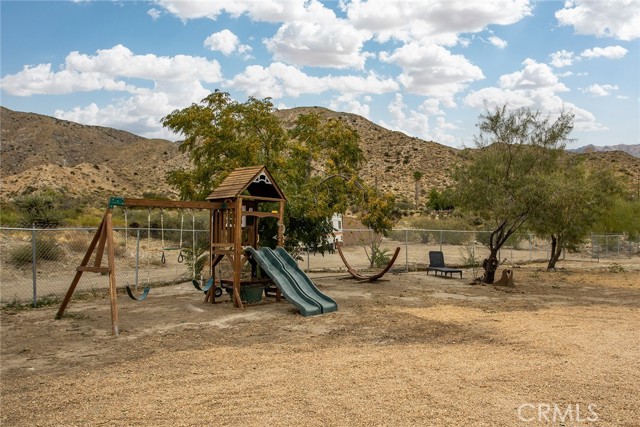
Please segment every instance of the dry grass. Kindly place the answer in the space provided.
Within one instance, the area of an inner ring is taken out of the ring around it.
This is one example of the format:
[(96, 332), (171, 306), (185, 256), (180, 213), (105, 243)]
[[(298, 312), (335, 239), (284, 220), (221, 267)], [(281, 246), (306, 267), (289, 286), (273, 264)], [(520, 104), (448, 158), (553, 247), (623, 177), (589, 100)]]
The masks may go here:
[[(121, 337), (110, 337), (108, 299), (72, 302), (64, 320), (54, 321), (55, 307), (28, 311), (2, 312), (2, 426), (87, 425), (302, 425), (319, 426), (420, 425), (527, 426), (541, 423), (519, 421), (517, 410), (522, 404), (559, 406), (563, 411), (570, 405), (574, 420), (565, 419), (565, 425), (636, 426), (640, 415), (636, 397), (640, 394), (640, 270), (626, 267), (624, 272), (611, 273), (607, 266), (586, 270), (576, 265), (557, 273), (547, 273), (534, 266), (516, 270), (516, 288), (467, 285), (465, 280), (435, 278), (422, 272), (385, 276), (386, 282), (359, 283), (328, 275), (313, 277), (320, 288), (339, 302), (339, 312), (303, 319), (289, 303), (267, 303), (236, 310), (228, 303), (209, 305), (187, 284), (158, 289), (142, 304), (120, 297)], [(589, 423), (587, 405), (592, 405), (599, 422)], [(528, 405), (522, 415), (530, 419), (534, 413)], [(578, 406), (582, 422), (575, 419)], [(546, 425), (562, 425), (558, 419)]]

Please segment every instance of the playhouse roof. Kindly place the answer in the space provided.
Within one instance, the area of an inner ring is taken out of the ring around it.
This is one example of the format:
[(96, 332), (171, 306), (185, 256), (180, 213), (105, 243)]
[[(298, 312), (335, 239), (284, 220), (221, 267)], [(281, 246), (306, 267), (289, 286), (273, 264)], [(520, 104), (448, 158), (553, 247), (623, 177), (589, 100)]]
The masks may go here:
[(267, 170), (265, 166), (253, 166), (251, 167), (237, 168), (228, 175), (223, 181), (205, 200), (212, 201), (221, 200), (240, 197), (247, 194), (251, 196), (271, 198), (273, 199), (286, 200), (282, 192)]

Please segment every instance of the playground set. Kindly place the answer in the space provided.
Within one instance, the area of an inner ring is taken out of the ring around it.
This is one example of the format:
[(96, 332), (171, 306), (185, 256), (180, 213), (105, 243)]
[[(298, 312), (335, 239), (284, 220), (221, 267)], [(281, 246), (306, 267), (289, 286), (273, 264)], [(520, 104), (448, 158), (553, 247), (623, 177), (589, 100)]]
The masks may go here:
[[(203, 288), (194, 280), (194, 285), (206, 294), (205, 302), (215, 303), (220, 290), (216, 283), (227, 289), (236, 308), (244, 308), (240, 291), (256, 286), (273, 284), (276, 288), (276, 301), (280, 301), (282, 295), (297, 308), (303, 317), (336, 311), (338, 306), (333, 299), (321, 293), (305, 273), (298, 267), (297, 263), (284, 249), (284, 224), (283, 220), (286, 198), (264, 165), (234, 169), (204, 201), (177, 201), (140, 199), (112, 197), (101, 222), (58, 310), (56, 317), (61, 319), (84, 271), (108, 275), (111, 308), (112, 334), (119, 335), (115, 262), (115, 247), (112, 216), (114, 207), (133, 208), (188, 209), (209, 211), (209, 280)], [(277, 246), (275, 250), (267, 247), (259, 248), (258, 222), (265, 218), (274, 218), (278, 221)], [(225, 258), (231, 263), (231, 277), (215, 279), (216, 266)], [(149, 293), (149, 287), (145, 288), (143, 294), (136, 297), (128, 285), (127, 292), (131, 299), (143, 301)], [(250, 278), (242, 278), (242, 270), (247, 261), (251, 266)], [(263, 212), (259, 208), (261, 204), (269, 204), (278, 208)], [(107, 266), (102, 264), (106, 248)], [(259, 277), (262, 271), (268, 278)]]

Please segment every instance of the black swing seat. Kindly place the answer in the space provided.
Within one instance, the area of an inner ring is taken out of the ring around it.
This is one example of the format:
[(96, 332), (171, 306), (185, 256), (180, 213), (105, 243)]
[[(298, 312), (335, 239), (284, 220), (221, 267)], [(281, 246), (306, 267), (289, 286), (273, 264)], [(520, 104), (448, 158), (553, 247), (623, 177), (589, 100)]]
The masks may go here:
[(133, 300), (138, 301), (142, 301), (146, 299), (149, 293), (150, 289), (148, 286), (144, 288), (143, 292), (139, 297), (135, 297), (132, 290), (131, 289), (127, 284), (126, 289), (127, 293), (129, 297)]
[[(200, 284), (198, 280), (194, 279), (193, 278), (192, 283), (196, 289), (205, 293), (206, 293), (210, 290), (213, 285), (213, 278), (210, 278), (204, 287), (200, 286)], [(222, 296), (222, 288), (220, 287), (216, 287), (215, 290), (215, 296), (218, 297)]]
[(429, 271), (434, 271), (434, 275), (438, 275), (439, 271), (446, 279), (447, 275), (451, 278), (453, 274), (460, 274), (460, 278), (462, 278), (462, 270), (460, 269), (449, 268), (445, 266), (444, 257), (443, 252), (439, 251), (429, 251), (429, 260), (430, 262), (427, 268), (427, 276), (429, 273)]

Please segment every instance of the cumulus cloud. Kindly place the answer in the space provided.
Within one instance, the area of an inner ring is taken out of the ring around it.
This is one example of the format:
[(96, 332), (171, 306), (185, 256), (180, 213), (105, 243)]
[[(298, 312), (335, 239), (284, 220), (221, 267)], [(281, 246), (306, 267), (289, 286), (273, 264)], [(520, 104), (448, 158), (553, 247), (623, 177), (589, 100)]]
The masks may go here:
[(575, 54), (571, 51), (561, 50), (550, 54), (551, 61), (551, 65), (558, 68), (569, 66), (573, 64), (576, 60)]
[(219, 62), (205, 58), (182, 55), (170, 57), (157, 56), (152, 54), (138, 55), (122, 45), (117, 45), (110, 49), (98, 50), (94, 56), (73, 52), (68, 54), (62, 67), (57, 71), (53, 70), (52, 64), (42, 64), (24, 67), (20, 72), (3, 77), (0, 81), (0, 87), (10, 95), (21, 96), (61, 94), (77, 92), (100, 91), (122, 92), (125, 96), (102, 108), (93, 103), (84, 107), (76, 107), (69, 111), (57, 110), (56, 117), (88, 124), (102, 125), (124, 129), (149, 137), (164, 135), (159, 122), (161, 117), (176, 109), (200, 100), (211, 92), (203, 87), (203, 83), (216, 83), (222, 80)]
[(544, 114), (549, 114), (552, 118), (558, 116), (563, 110), (575, 114), (574, 125), (576, 130), (591, 131), (607, 129), (603, 125), (597, 122), (594, 115), (590, 112), (562, 99), (557, 93), (569, 91), (567, 87), (559, 81), (547, 64), (538, 63), (530, 58), (523, 62), (523, 70), (501, 76), (499, 80), (499, 87), (489, 87), (470, 92), (464, 99), (464, 103), (470, 107), (479, 108), (487, 107), (491, 108), (506, 105), (510, 108), (519, 108), (524, 107), (540, 111)]
[(499, 80), (501, 88), (508, 89), (535, 89), (548, 88), (556, 92), (568, 91), (569, 89), (562, 83), (558, 79), (548, 65), (537, 62), (531, 59), (527, 59), (523, 62), (524, 70), (501, 76)]
[(136, 134), (150, 138), (163, 138), (173, 140), (177, 139), (176, 135), (161, 126), (160, 120), (168, 113), (202, 99), (211, 92), (196, 81), (190, 82), (158, 82), (157, 87), (150, 89), (141, 89), (131, 97), (116, 98), (113, 102), (101, 107), (94, 103), (81, 107), (76, 107), (70, 110), (56, 110), (54, 116), (60, 119), (73, 121), (85, 124), (96, 125), (125, 129)]
[(598, 37), (611, 37), (627, 41), (633, 40), (640, 37), (640, 2), (633, 0), (567, 0), (562, 9), (556, 12), (555, 17), (562, 26), (573, 26), (576, 33), (586, 35), (594, 35)]
[(581, 54), (582, 57), (590, 59), (594, 58), (603, 57), (609, 59), (620, 59), (624, 57), (628, 51), (628, 50), (620, 46), (609, 46), (604, 48), (596, 47), (592, 49), (588, 49), (584, 50)]
[(124, 81), (132, 78), (158, 82), (180, 82), (201, 81), (209, 83), (222, 81), (220, 65), (217, 61), (204, 58), (185, 55), (178, 55), (171, 57), (164, 57), (151, 54), (137, 55), (120, 44), (110, 49), (98, 50), (95, 55), (86, 55), (75, 51), (68, 54), (63, 67), (58, 71), (53, 71), (51, 64), (41, 64), (33, 66), (25, 66), (22, 71), (12, 75), (7, 75), (0, 80), (0, 87), (11, 95), (26, 96), (37, 94), (56, 94), (100, 90), (111, 90), (132, 92), (137, 92), (141, 89)]
[[(392, 121), (381, 121), (381, 125), (390, 129), (399, 131), (426, 140), (431, 140), (450, 145), (454, 143), (457, 139), (449, 132), (457, 128), (454, 124), (447, 122), (442, 112), (439, 108), (439, 101), (435, 99), (427, 99), (416, 109), (409, 108), (404, 102), (402, 94), (396, 94), (393, 100), (388, 106), (389, 115)], [(430, 122), (434, 122), (434, 126), (431, 126)]]
[(202, 18), (217, 19), (220, 14), (227, 13), (234, 18), (245, 15), (256, 21), (273, 22), (282, 22), (296, 19), (305, 14), (305, 9), (310, 2), (315, 4), (316, 0), (244, 0), (189, 1), (181, 0), (156, 0), (155, 2), (169, 13), (184, 21)]
[(363, 43), (372, 36), (368, 31), (357, 30), (345, 20), (337, 18), (333, 11), (316, 2), (312, 2), (308, 5), (305, 15), (293, 21), (284, 23), (272, 38), (265, 40), (265, 45), (272, 54), (275, 60), (283, 61), (300, 66), (308, 66), (363, 69), (366, 59), (371, 55), (362, 51)]
[(531, 14), (531, 7), (528, 0), (501, 0), (477, 1), (457, 0), (439, 1), (407, 0), (399, 1), (377, 0), (353, 0), (346, 5), (347, 16), (352, 24), (357, 28), (375, 32), (378, 38), (383, 42), (393, 38), (405, 42), (427, 39), (440, 44), (452, 45), (457, 42), (459, 33), (471, 33), (480, 31), (492, 24), (503, 25), (512, 24)]
[(248, 55), (252, 48), (247, 45), (241, 44), (239, 38), (234, 33), (227, 29), (213, 34), (206, 38), (203, 45), (213, 51), (219, 51), (228, 56), (235, 52), (245, 55)]
[(490, 37), (489, 38), (489, 42), (493, 45), (499, 48), (499, 49), (503, 49), (507, 47), (508, 43), (504, 40), (496, 36), (492, 36)]
[(332, 98), (329, 104), (329, 108), (335, 111), (341, 111), (356, 114), (369, 119), (370, 109), (368, 103), (371, 102), (371, 97), (367, 96), (363, 97), (362, 102), (358, 97), (351, 94), (343, 94)]
[(618, 90), (618, 85), (611, 85), (607, 84), (603, 85), (593, 84), (580, 90), (584, 93), (599, 97), (603, 97), (611, 95), (613, 90)]
[(409, 92), (434, 97), (444, 101), (449, 106), (454, 106), (453, 96), (465, 88), (467, 83), (485, 78), (481, 69), (470, 62), (462, 55), (455, 55), (445, 48), (435, 44), (426, 45), (417, 43), (408, 43), (397, 49), (391, 54), (383, 52), (380, 56), (380, 61), (393, 63), (402, 67), (403, 73), (397, 78)]
[(256, 64), (249, 67), (226, 82), (225, 86), (240, 90), (252, 96), (278, 98), (284, 96), (298, 97), (303, 94), (317, 94), (332, 90), (345, 94), (357, 95), (362, 94), (380, 94), (398, 90), (399, 86), (395, 80), (382, 78), (371, 72), (366, 76), (353, 76), (355, 75), (314, 77), (308, 75), (296, 67), (279, 62), (270, 64), (267, 68)]
[(211, 83), (221, 81), (221, 70), (218, 62), (204, 58), (185, 55), (177, 55), (172, 57), (158, 56), (153, 54), (137, 55), (123, 45), (117, 45), (110, 49), (98, 50), (96, 55), (86, 55), (75, 51), (70, 53), (65, 60), (65, 70), (81, 73), (98, 73), (109, 76), (115, 76), (153, 80), (187, 81), (194, 80), (200, 80)]

